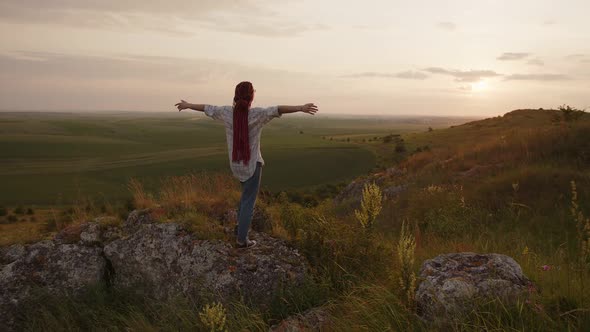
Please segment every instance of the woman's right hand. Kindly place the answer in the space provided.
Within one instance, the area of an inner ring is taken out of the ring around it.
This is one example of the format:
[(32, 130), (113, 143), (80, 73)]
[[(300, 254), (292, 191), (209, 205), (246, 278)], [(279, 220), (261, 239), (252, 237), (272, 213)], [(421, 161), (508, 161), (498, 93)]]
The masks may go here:
[(190, 104), (184, 100), (182, 100), (178, 103), (174, 105), (178, 108), (178, 110), (179, 112), (185, 109), (189, 108)]

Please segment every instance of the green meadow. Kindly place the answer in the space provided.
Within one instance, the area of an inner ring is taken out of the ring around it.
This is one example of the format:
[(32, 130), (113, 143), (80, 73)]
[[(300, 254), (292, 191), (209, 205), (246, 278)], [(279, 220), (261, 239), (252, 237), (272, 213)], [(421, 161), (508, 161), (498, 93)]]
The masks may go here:
[[(228, 157), (224, 130), (221, 124), (198, 112), (142, 113), (120, 112), (84, 113), (0, 112), (0, 203), (4, 205), (33, 204), (43, 206), (62, 205), (85, 199), (102, 199), (111, 202), (129, 198), (127, 184), (131, 178), (138, 179), (148, 187), (156, 188), (164, 177), (203, 172), (229, 172)], [(378, 150), (366, 141), (388, 134), (424, 131), (430, 126), (447, 127), (453, 123), (461, 123), (465, 119), (441, 118), (410, 118), (307, 116), (292, 115), (272, 120), (263, 131), (262, 152), (267, 166), (263, 172), (263, 187), (272, 191), (311, 188), (327, 184), (343, 183), (378, 167)]]

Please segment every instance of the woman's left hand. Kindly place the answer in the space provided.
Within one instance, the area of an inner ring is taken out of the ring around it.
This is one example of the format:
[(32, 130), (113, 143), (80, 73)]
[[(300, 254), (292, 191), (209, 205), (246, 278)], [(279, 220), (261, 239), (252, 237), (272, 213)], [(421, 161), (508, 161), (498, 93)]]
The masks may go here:
[(302, 105), (301, 108), (301, 112), (307, 113), (313, 115), (318, 111), (318, 107), (313, 103), (307, 103), (309, 104)]

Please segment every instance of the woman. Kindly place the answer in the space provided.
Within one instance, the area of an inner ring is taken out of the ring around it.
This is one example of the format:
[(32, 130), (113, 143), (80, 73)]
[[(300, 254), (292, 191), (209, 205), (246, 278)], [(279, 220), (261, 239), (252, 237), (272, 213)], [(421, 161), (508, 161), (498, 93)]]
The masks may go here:
[(266, 108), (250, 108), (254, 98), (255, 90), (250, 82), (242, 82), (236, 85), (233, 106), (215, 106), (203, 104), (192, 104), (183, 100), (175, 105), (179, 111), (190, 109), (203, 112), (211, 118), (222, 121), (225, 126), (231, 170), (235, 177), (239, 179), (242, 185), (242, 193), (238, 209), (237, 244), (238, 248), (249, 248), (256, 245), (256, 241), (248, 240), (248, 233), (257, 196), (260, 185), (261, 175), (261, 169), (264, 163), (260, 150), (260, 139), (262, 127), (272, 119), (286, 113), (304, 112), (313, 115), (318, 111), (317, 106), (312, 103), (299, 106), (274, 106)]

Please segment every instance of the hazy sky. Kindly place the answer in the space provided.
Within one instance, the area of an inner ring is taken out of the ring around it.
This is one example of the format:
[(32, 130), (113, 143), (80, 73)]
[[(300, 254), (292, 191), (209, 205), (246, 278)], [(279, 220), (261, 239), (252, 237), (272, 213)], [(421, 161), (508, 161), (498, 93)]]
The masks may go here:
[(466, 115), (482, 116), (499, 115), (518, 108), (556, 107), (565, 103), (581, 108), (590, 107), (590, 0), (418, 0), (410, 1), (382, 0), (349, 1), (345, 0), (166, 0), (0, 0), (0, 110), (126, 110), (171, 111), (180, 97), (196, 103), (231, 104), (234, 86), (241, 80), (251, 80), (257, 91), (255, 105), (317, 103), (323, 113)]

